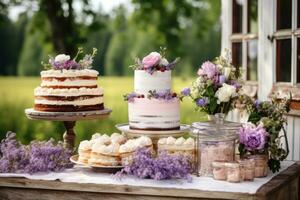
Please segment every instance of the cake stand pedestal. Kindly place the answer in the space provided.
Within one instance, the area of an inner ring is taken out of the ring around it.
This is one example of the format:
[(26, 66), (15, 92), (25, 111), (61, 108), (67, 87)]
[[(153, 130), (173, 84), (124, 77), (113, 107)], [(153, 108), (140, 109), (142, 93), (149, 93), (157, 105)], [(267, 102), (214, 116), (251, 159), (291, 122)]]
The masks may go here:
[(129, 124), (125, 124), (120, 124), (116, 125), (116, 128), (123, 133), (129, 138), (134, 138), (142, 136), (142, 135), (150, 137), (152, 140), (155, 148), (156, 150), (157, 142), (157, 141), (161, 138), (172, 136), (177, 138), (178, 137), (184, 136), (185, 134), (189, 133), (190, 127), (189, 125), (184, 124), (180, 125), (180, 129), (178, 130), (155, 130), (157, 131), (146, 130), (130, 129)]
[(67, 148), (74, 149), (74, 147), (76, 135), (74, 131), (74, 128), (77, 120), (89, 120), (102, 119), (108, 117), (109, 115), (112, 111), (111, 109), (98, 110), (94, 111), (90, 111), (68, 112), (49, 112), (37, 111), (32, 108), (30, 108), (25, 110), (25, 113), (28, 119), (37, 120), (58, 121), (63, 121), (66, 130), (63, 136), (64, 142), (64, 146)]

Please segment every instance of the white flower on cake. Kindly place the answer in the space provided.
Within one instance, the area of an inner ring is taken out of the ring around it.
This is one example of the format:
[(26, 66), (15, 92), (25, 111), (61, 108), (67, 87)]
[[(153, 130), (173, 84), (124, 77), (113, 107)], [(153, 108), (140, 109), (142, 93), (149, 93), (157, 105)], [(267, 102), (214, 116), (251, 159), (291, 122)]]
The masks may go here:
[(169, 63), (166, 58), (162, 58), (160, 61), (159, 65), (166, 66), (169, 64)]
[(232, 96), (236, 93), (236, 88), (233, 86), (229, 85), (225, 83), (223, 83), (222, 87), (218, 89), (215, 95), (218, 99), (218, 103), (223, 102), (228, 102)]
[(60, 54), (55, 57), (55, 62), (63, 63), (69, 60), (70, 60), (70, 56), (68, 55), (62, 54)]

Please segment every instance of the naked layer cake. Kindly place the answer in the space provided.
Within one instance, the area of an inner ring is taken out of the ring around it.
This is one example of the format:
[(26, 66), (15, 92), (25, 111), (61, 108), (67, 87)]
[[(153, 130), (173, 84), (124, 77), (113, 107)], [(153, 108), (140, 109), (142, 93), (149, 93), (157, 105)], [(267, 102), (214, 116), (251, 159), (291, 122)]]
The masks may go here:
[(180, 108), (179, 99), (176, 93), (173, 93), (171, 89), (172, 84), (171, 77), (171, 72), (178, 61), (177, 59), (170, 63), (163, 56), (165, 53), (152, 52), (141, 60), (137, 59), (136, 64), (132, 67), (135, 69), (134, 74), (134, 92), (124, 96), (128, 103), (128, 112), (130, 129), (149, 130), (175, 130), (180, 128)]
[[(82, 111), (99, 110), (104, 109), (103, 98), (103, 89), (97, 86), (98, 73), (96, 70), (90, 69), (94, 57), (96, 53), (96, 49), (94, 49), (92, 54), (85, 55), (82, 60), (76, 61), (77, 56), (72, 60), (69, 55), (62, 54), (58, 55), (54, 58), (50, 58), (48, 63), (43, 65), (49, 69), (41, 72), (41, 85), (34, 90), (35, 101), (34, 102), (34, 109), (39, 111), (62, 112)], [(79, 54), (83, 51), (79, 50)]]

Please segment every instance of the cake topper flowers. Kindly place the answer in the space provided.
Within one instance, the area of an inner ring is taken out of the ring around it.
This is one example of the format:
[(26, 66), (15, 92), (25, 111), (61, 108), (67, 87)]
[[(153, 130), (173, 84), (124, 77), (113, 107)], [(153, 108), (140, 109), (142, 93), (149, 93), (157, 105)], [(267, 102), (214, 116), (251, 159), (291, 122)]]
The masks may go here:
[(130, 67), (136, 70), (145, 70), (149, 73), (151, 74), (155, 71), (159, 71), (163, 72), (167, 70), (173, 70), (180, 59), (181, 58), (177, 58), (173, 61), (169, 63), (167, 59), (165, 57), (166, 48), (160, 47), (160, 52), (152, 52), (146, 56), (141, 60), (140, 58), (136, 58), (135, 60), (135, 64), (131, 66)]
[(184, 88), (181, 92), (180, 98), (182, 99), (185, 97), (190, 97), (196, 105), (199, 110), (211, 115), (218, 113), (222, 113), (226, 114), (232, 109), (233, 105), (233, 101), (238, 97), (238, 93), (241, 87), (240, 80), (241, 75), (232, 64), (231, 56), (231, 52), (227, 49), (225, 49), (221, 56), (217, 57), (214, 62), (207, 61), (202, 64), (197, 73), (199, 77), (194, 81), (190, 87)]
[(41, 63), (44, 67), (46, 69), (63, 70), (63, 69), (67, 70), (74, 69), (80, 70), (83, 69), (87, 69), (92, 68), (92, 64), (95, 56), (97, 53), (97, 49), (95, 48), (93, 48), (93, 50), (91, 54), (88, 54), (84, 55), (84, 57), (78, 61), (77, 60), (79, 56), (83, 53), (83, 48), (81, 47), (79, 47), (76, 55), (72, 60), (69, 55), (61, 54), (60, 54), (54, 57), (50, 56), (49, 55), (49, 59), (48, 63), (43, 62)]

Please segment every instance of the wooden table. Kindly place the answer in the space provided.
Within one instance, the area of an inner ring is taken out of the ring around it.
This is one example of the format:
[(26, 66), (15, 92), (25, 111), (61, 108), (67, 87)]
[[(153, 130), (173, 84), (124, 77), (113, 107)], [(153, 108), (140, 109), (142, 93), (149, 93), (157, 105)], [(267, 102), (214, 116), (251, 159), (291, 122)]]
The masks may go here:
[(249, 200), (253, 199), (262, 200), (268, 199), (277, 200), (299, 200), (299, 190), (300, 162), (291, 166), (272, 179), (266, 184), (260, 188), (256, 194), (235, 193), (223, 192), (215, 192), (196, 190), (162, 188), (129, 186), (124, 185), (120, 186), (103, 184), (91, 184), (65, 183), (58, 181), (49, 181), (31, 180), (23, 178), (0, 178), (0, 199), (3, 200), (77, 200), (85, 199), (83, 200), (120, 199), (160, 199), (164, 200), (185, 199), (245, 199)]

